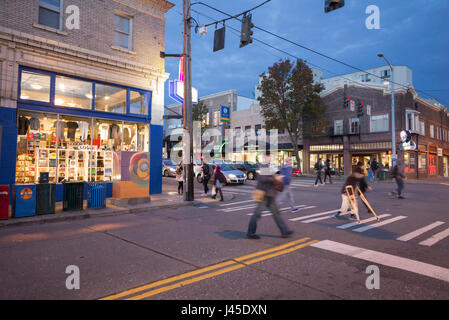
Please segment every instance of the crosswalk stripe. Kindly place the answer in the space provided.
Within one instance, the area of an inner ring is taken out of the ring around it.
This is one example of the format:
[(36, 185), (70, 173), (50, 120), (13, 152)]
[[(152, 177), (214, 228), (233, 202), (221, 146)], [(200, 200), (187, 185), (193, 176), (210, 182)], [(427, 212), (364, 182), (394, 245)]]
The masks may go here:
[[(310, 219), (309, 220), (301, 221), (303, 223), (311, 223), (313, 222), (325, 220), (333, 217), (333, 215), (328, 216), (322, 217)], [(351, 213), (349, 212), (344, 213), (340, 214), (340, 216), (347, 215)]]
[(251, 202), (255, 202), (255, 200), (245, 200), (247, 201), (234, 202), (220, 205), (221, 207), (234, 205), (244, 203)]
[(420, 245), (431, 246), (443, 239), (449, 236), (449, 228), (445, 230), (436, 234), (429, 238), (419, 243)]
[[(262, 216), (266, 216), (271, 215), (270, 211), (268, 210), (266, 210), (262, 211)], [(310, 208), (308, 207), (305, 206), (307, 205), (297, 205), (299, 206), (295, 206), (300, 210)], [(279, 209), (279, 211), (284, 211), (292, 208), (289, 207), (287, 207)], [(253, 213), (249, 213), (246, 215), (253, 215)], [(309, 207), (311, 208), (315, 208), (315, 206), (311, 206)], [(302, 207), (304, 208), (301, 208)]]
[[(349, 223), (342, 225), (336, 227), (339, 229), (346, 229), (350, 228), (354, 226), (356, 226), (359, 224), (356, 222), (351, 222), (353, 223)], [(361, 220), (361, 222), (362, 224), (377, 220), (377, 218), (376, 217), (372, 217), (367, 219)], [(380, 215), (379, 218), (382, 218), (387, 217), (392, 215), (390, 214), (382, 214), (384, 215)]]
[(381, 252), (366, 249), (328, 240), (323, 240), (311, 245), (313, 247), (337, 253), (351, 257), (367, 261), (373, 263), (395, 268), (422, 275), (447, 282), (449, 282), (449, 269), (434, 265), (429, 264), (419, 261), (401, 257)]
[(225, 192), (237, 194), (245, 193), (249, 194), (253, 193), (253, 191), (247, 190), (238, 190), (238, 191), (235, 189), (227, 189), (223, 188), (222, 191)]
[(335, 213), (340, 210), (338, 209), (334, 210), (332, 210), (324, 212), (314, 214), (306, 216), (303, 216), (295, 218), (289, 219), (289, 221), (295, 221), (304, 220), (310, 218), (311, 218), (328, 214)]
[(397, 240), (402, 241), (407, 241), (412, 239), (440, 225), (444, 224), (444, 222), (438, 221), (426, 226), (421, 228), (397, 238)]
[(407, 216), (397, 216), (397, 217), (377, 223), (359, 228), (352, 230), (355, 232), (362, 232), (375, 228), (401, 220), (407, 218)]
[(233, 207), (224, 209), (220, 209), (217, 211), (230, 212), (245, 210), (250, 209), (257, 207), (257, 204), (250, 204), (252, 205), (248, 205), (239, 207)]

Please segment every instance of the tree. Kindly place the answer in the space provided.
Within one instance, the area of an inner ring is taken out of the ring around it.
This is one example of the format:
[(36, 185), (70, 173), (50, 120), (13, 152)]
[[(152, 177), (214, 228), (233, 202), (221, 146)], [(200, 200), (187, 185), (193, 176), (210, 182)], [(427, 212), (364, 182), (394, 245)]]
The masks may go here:
[(208, 127), (209, 123), (207, 118), (208, 114), (208, 109), (206, 105), (201, 101), (198, 101), (198, 104), (194, 105), (193, 104), (192, 113), (193, 121), (201, 121), (201, 128), (202, 134), (204, 129)]
[(301, 137), (310, 135), (314, 135), (322, 131), (325, 126), (322, 116), (326, 109), (326, 106), (322, 104), (319, 94), (323, 89), (322, 84), (313, 84), (313, 75), (311, 69), (301, 60), (297, 60), (295, 65), (288, 59), (281, 60), (268, 68), (268, 72), (261, 75), (262, 79), (259, 89), (262, 95), (258, 98), (261, 106), (261, 113), (265, 120), (265, 128), (268, 130), (273, 129), (286, 130), (292, 142), (298, 170), (300, 167), (298, 143)]

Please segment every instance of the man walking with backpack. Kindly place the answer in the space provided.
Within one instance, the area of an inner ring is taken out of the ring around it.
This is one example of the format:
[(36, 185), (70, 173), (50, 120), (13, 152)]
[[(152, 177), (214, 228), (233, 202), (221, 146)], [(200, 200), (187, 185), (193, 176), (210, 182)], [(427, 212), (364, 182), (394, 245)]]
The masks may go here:
[(314, 186), (318, 186), (318, 180), (320, 181), (320, 185), (324, 185), (323, 184), (322, 178), (321, 178), (324, 165), (322, 161), (322, 158), (319, 158), (317, 162), (316, 161), (314, 169), (316, 170), (316, 172), (317, 175), (316, 180)]
[(209, 165), (202, 159), (202, 182), (204, 189), (204, 194), (201, 195), (203, 196), (207, 196), (209, 190), (208, 185), (209, 181), (211, 177), (211, 174)]
[(257, 201), (258, 205), (250, 220), (248, 227), (247, 234), (247, 239), (260, 239), (260, 236), (256, 235), (257, 222), (260, 218), (263, 210), (266, 206), (271, 212), (274, 220), (281, 232), (282, 238), (287, 238), (294, 232), (289, 229), (281, 217), (276, 204), (277, 189), (282, 182), (282, 176), (275, 174), (274, 176), (270, 171), (269, 164), (264, 164), (260, 167), (261, 171), (257, 178), (257, 185), (252, 198)]

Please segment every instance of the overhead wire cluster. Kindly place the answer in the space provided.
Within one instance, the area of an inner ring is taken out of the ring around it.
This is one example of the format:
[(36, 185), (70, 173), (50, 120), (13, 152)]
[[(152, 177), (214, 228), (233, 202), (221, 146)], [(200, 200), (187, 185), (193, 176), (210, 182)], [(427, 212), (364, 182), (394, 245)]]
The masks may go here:
[[(263, 28), (256, 26), (254, 28), (288, 43), (301, 48), (322, 57), (363, 73), (384, 80), (382, 77), (366, 70), (362, 69), (313, 49), (309, 48), (294, 41)], [(191, 5), (199, 4), (203, 5), (215, 11), (227, 16), (228, 18), (217, 20), (202, 13), (194, 9), (190, 10), (213, 21), (204, 26), (216, 25), (232, 19), (242, 22), (242, 20), (238, 17), (256, 9), (272, 0), (267, 0), (252, 9), (246, 10), (236, 15), (232, 15), (202, 2), (195, 2)], [(357, 85), (371, 88), (373, 87), (362, 83), (340, 75), (324, 67), (314, 64), (307, 60), (305, 60), (306, 63), (334, 75), (353, 83), (357, 83)], [(259, 39), (252, 37), (252, 39), (270, 48), (287, 55), (296, 59), (302, 59), (295, 55)], [(442, 100), (435, 97), (427, 91), (447, 91), (445, 90), (421, 90), (414, 87), (414, 90), (438, 101)], [(390, 80), (390, 82), (397, 86), (396, 88), (409, 88), (410, 86), (406, 84), (401, 84)], [(240, 31), (228, 25), (227, 28), (235, 31), (234, 35), (240, 37), (239, 33)]]

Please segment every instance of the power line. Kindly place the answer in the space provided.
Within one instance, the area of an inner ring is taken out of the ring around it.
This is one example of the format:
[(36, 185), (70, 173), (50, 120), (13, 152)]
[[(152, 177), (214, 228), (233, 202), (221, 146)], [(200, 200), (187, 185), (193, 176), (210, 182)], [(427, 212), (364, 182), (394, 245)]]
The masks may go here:
[[(353, 69), (373, 76), (382, 80), (382, 77), (375, 74), (354, 66), (337, 59), (331, 57), (325, 54), (312, 49), (293, 41), (258, 26), (254, 26), (254, 28), (278, 38), (289, 43), (321, 56), (328, 59), (346, 66)], [(211, 9), (228, 16), (230, 18), (225, 20), (233, 19), (237, 20), (241, 22), (243, 21), (237, 17), (242, 14), (240, 14), (233, 16), (225, 12), (206, 4), (199, 2), (195, 2), (195, 4), (201, 4)], [(415, 90), (435, 99), (439, 101), (439, 99), (424, 91), (415, 88)], [(409, 88), (409, 85), (400, 84), (395, 82), (390, 82), (402, 88)], [(211, 24), (214, 24), (224, 20), (219, 20)], [(248, 12), (252, 10), (247, 10), (244, 12)], [(269, 1), (267, 1), (262, 4), (264, 4)]]
[[(255, 41), (259, 42), (273, 49), (283, 53), (296, 59), (298, 59), (303, 60), (297, 56), (286, 51), (278, 48), (274, 46), (256, 38), (252, 37)], [(307, 64), (328, 72), (332, 74), (337, 75), (337, 73), (331, 71), (318, 65), (314, 64), (307, 60), (304, 60)], [(342, 78), (348, 81), (367, 88), (372, 88), (372, 87), (346, 77), (340, 76), (340, 78)], [(214, 20), (214, 19), (204, 14), (193, 9), (192, 10), (192, 11), (209, 19)], [(237, 32), (241, 32), (240, 31), (228, 25), (227, 27)], [(239, 37), (239, 34), (235, 34), (235, 35)]]

